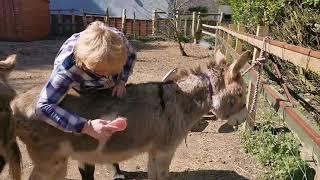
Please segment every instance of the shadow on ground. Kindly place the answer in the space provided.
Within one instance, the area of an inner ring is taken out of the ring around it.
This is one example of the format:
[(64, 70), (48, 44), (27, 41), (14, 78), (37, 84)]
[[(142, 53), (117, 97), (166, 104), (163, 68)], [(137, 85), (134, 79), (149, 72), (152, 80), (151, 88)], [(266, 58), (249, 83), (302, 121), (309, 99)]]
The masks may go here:
[[(177, 180), (246, 180), (248, 179), (244, 177), (233, 171), (225, 170), (199, 170), (197, 171), (175, 172), (171, 172), (170, 175), (171, 178)], [(147, 179), (147, 174), (148, 173), (139, 171), (137, 172), (124, 172), (126, 179), (131, 180), (142, 180)]]

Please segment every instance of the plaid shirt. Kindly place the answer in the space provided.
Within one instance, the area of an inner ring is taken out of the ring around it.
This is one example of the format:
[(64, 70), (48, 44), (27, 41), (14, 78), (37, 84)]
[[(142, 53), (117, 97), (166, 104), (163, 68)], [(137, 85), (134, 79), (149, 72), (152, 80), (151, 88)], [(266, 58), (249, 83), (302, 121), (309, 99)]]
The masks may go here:
[(79, 92), (83, 92), (95, 90), (111, 88), (120, 80), (127, 82), (128, 78), (131, 74), (136, 58), (136, 54), (132, 47), (128, 42), (123, 33), (113, 28), (109, 28), (113, 31), (120, 35), (123, 39), (128, 48), (128, 60), (120, 74), (112, 77), (98, 77), (76, 66), (73, 56), (74, 47), (81, 33), (74, 34), (67, 40), (64, 43), (60, 49), (55, 59), (53, 71), (48, 81), (42, 90), (36, 105), (36, 113), (40, 118), (48, 123), (65, 131), (77, 132), (81, 132), (82, 129), (87, 121), (86, 119), (63, 109), (58, 106), (65, 96), (70, 88), (74, 88)]

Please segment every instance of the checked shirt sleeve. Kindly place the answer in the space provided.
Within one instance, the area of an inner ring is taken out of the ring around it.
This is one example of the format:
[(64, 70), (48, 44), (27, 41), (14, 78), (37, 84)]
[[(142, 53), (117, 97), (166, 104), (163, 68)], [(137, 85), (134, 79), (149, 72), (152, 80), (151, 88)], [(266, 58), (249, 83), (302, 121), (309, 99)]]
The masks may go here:
[(36, 114), (43, 120), (50, 124), (60, 128), (61, 129), (67, 131), (76, 132), (80, 133), (84, 126), (87, 121), (85, 118), (80, 117), (65, 110), (59, 107), (59, 103), (63, 100), (73, 81), (70, 77), (68, 77), (64, 71), (59, 71), (52, 75), (40, 94), (38, 101), (36, 105)]
[(136, 60), (136, 51), (122, 32), (117, 29), (113, 28), (110, 27), (110, 29), (117, 33), (123, 40), (127, 48), (128, 52), (128, 58), (126, 63), (123, 68), (123, 71), (114, 79), (125, 81), (123, 82), (127, 82), (130, 75), (132, 74), (133, 70)]
[(132, 74), (134, 65), (135, 65), (136, 59), (136, 52), (129, 42), (127, 42), (128, 52), (128, 58), (126, 63), (124, 67), (122, 72), (120, 74), (120, 80), (125, 81), (123, 82), (127, 82), (130, 75)]

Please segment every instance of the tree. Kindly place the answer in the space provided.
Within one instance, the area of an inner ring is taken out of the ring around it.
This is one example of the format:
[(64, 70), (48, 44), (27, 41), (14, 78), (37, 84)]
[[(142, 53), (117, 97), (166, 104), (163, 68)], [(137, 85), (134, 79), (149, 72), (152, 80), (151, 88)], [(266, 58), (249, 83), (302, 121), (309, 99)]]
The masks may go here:
[(162, 10), (166, 15), (169, 22), (169, 23), (165, 25), (165, 30), (160, 30), (160, 32), (161, 34), (173, 39), (178, 43), (180, 52), (182, 56), (188, 56), (183, 47), (182, 44), (184, 36), (181, 26), (181, 20), (182, 8), (191, 0), (180, 1), (182, 0), (172, 0), (169, 2), (169, 6), (168, 11), (164, 11)]

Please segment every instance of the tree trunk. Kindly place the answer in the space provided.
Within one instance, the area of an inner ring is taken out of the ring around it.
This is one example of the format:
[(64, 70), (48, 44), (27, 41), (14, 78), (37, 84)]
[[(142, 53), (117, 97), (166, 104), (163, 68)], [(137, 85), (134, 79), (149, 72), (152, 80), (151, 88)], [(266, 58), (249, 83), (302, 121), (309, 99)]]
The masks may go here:
[(183, 48), (181, 43), (180, 38), (176, 38), (178, 39), (179, 49), (182, 56), (188, 56), (184, 50), (184, 48)]
[(182, 48), (181, 39), (182, 34), (178, 25), (178, 19), (175, 18), (175, 28), (174, 30), (176, 39), (178, 43), (180, 52), (182, 56), (188, 56), (185, 51), (183, 47)]

